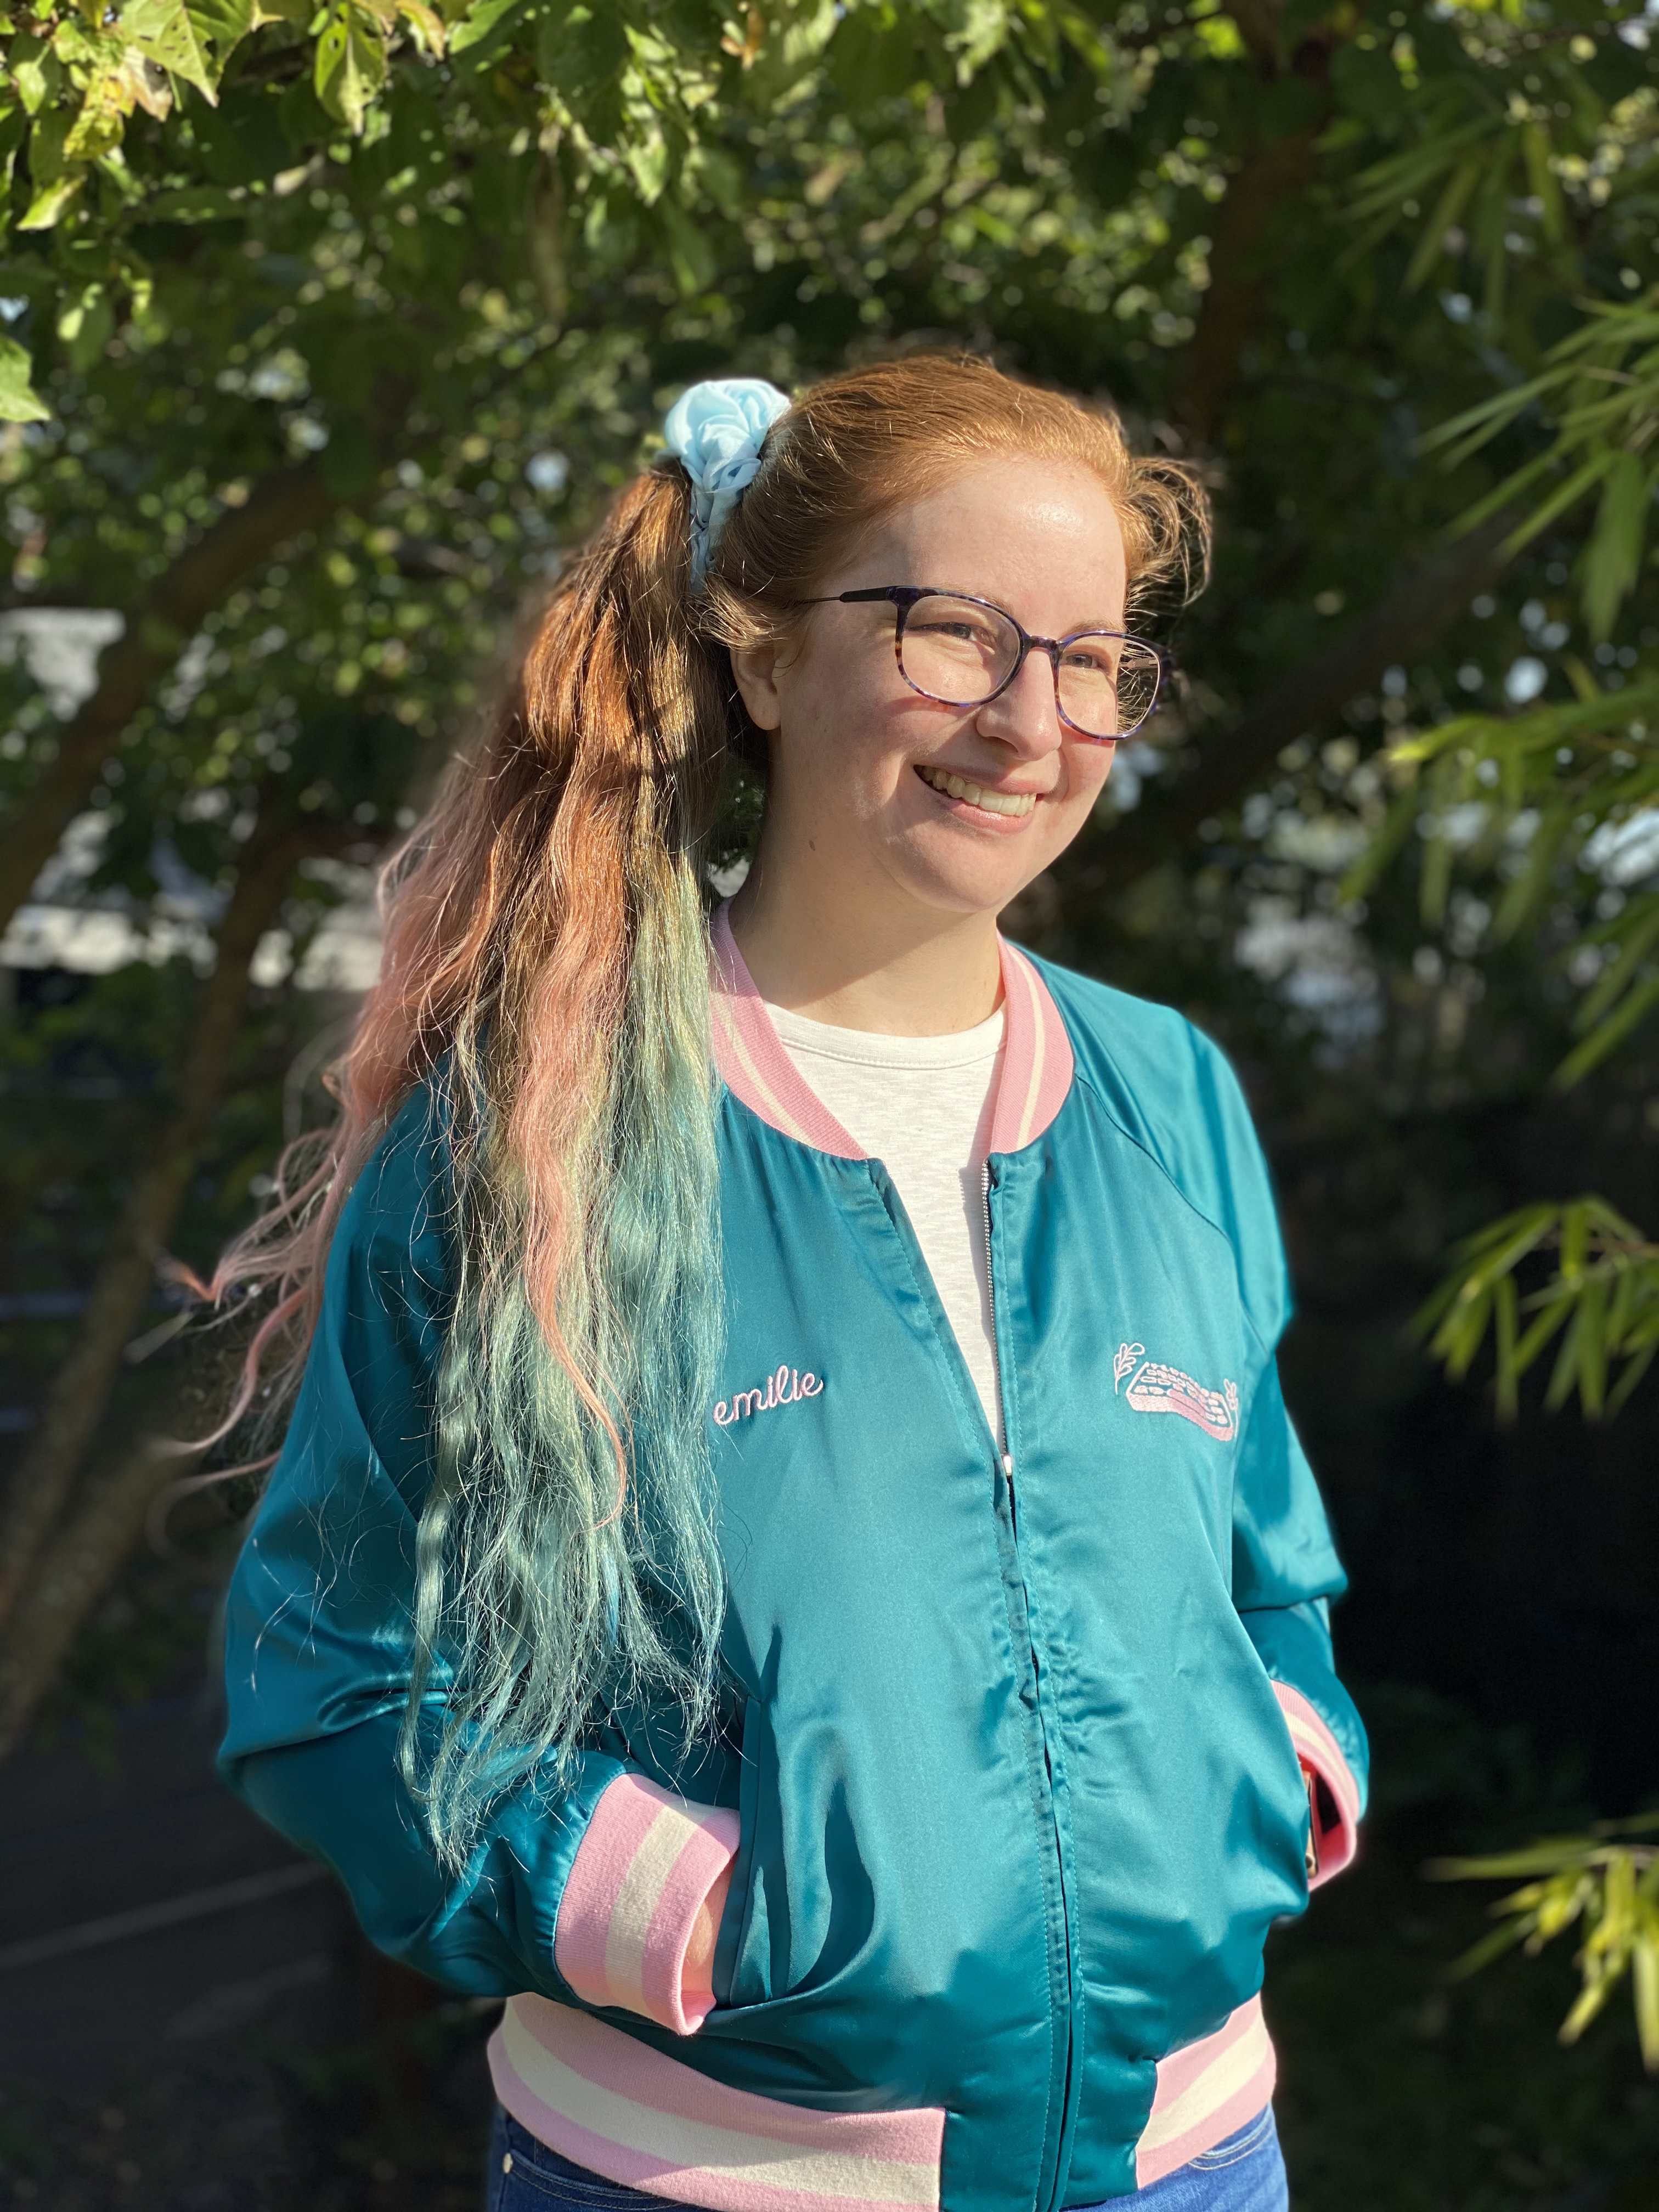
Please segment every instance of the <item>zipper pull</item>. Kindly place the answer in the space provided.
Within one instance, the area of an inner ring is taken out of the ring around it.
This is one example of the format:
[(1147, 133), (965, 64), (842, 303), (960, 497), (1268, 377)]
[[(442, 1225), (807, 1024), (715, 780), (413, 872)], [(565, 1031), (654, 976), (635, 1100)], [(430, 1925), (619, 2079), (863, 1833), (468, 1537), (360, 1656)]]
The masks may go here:
[(1005, 1451), (1002, 1455), (1001, 1463), (1005, 1475), (1012, 1480), (1013, 1471), (1013, 1463), (1012, 1454)]

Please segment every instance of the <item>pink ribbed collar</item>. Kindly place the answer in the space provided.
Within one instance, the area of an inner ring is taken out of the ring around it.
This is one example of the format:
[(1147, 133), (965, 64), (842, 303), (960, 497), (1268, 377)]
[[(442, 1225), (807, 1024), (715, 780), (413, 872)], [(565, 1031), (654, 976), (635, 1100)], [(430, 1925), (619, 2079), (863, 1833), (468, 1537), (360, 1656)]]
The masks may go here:
[[(768, 1123), (796, 1140), (838, 1157), (860, 1159), (866, 1155), (802, 1079), (780, 1040), (731, 932), (727, 905), (720, 907), (713, 921), (712, 1005), (715, 1060), (721, 1077), (736, 1096)], [(1054, 1121), (1069, 1091), (1075, 1063), (1063, 1021), (1037, 969), (1022, 951), (999, 939), (1007, 1031), (991, 1134), (991, 1152), (1012, 1152), (1034, 1141)]]

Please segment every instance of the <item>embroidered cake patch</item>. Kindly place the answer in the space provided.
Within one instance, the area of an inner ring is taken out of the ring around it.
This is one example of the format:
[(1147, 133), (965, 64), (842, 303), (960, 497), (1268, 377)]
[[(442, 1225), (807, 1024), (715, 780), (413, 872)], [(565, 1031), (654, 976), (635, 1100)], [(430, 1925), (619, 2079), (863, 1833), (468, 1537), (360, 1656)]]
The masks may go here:
[(1219, 1441), (1230, 1442), (1237, 1436), (1239, 1399), (1236, 1382), (1224, 1378), (1219, 1390), (1207, 1389), (1179, 1368), (1146, 1358), (1144, 1344), (1121, 1344), (1114, 1361), (1115, 1393), (1122, 1393), (1128, 1406), (1139, 1413), (1178, 1414)]

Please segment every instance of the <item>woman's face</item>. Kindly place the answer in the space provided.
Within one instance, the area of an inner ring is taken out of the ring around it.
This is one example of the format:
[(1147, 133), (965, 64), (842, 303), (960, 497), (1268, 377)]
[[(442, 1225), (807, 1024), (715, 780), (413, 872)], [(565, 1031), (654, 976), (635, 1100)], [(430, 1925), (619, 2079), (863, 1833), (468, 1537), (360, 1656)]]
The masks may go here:
[[(811, 878), (836, 897), (919, 902), (945, 916), (998, 911), (1054, 860), (1078, 833), (1107, 781), (1115, 748), (1079, 737), (1059, 720), (1049, 659), (1033, 651), (1009, 690), (987, 705), (963, 708), (935, 703), (909, 689), (895, 660), (893, 606), (881, 603), (813, 607), (797, 648), (732, 655), (740, 688), (755, 722), (769, 733), (772, 770), (762, 860), (768, 875), (802, 888)], [(1126, 556), (1115, 507), (1101, 481), (1082, 465), (1012, 457), (982, 460), (884, 521), (821, 586), (823, 594), (884, 586), (930, 586), (989, 600), (1013, 615), (1032, 635), (1060, 639), (1083, 629), (1123, 629)], [(978, 796), (954, 795), (941, 785), (947, 776), (975, 787)]]

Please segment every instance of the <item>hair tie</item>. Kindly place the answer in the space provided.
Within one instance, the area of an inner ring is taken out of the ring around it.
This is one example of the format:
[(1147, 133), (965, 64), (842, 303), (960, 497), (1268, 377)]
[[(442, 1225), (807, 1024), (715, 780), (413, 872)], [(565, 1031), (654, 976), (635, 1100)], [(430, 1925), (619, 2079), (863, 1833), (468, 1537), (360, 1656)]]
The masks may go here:
[(692, 485), (691, 586), (700, 589), (725, 526), (741, 494), (759, 470), (763, 443), (769, 428), (791, 404), (786, 395), (763, 379), (739, 378), (705, 380), (691, 386), (671, 409), (664, 425), (665, 443), (685, 469)]

